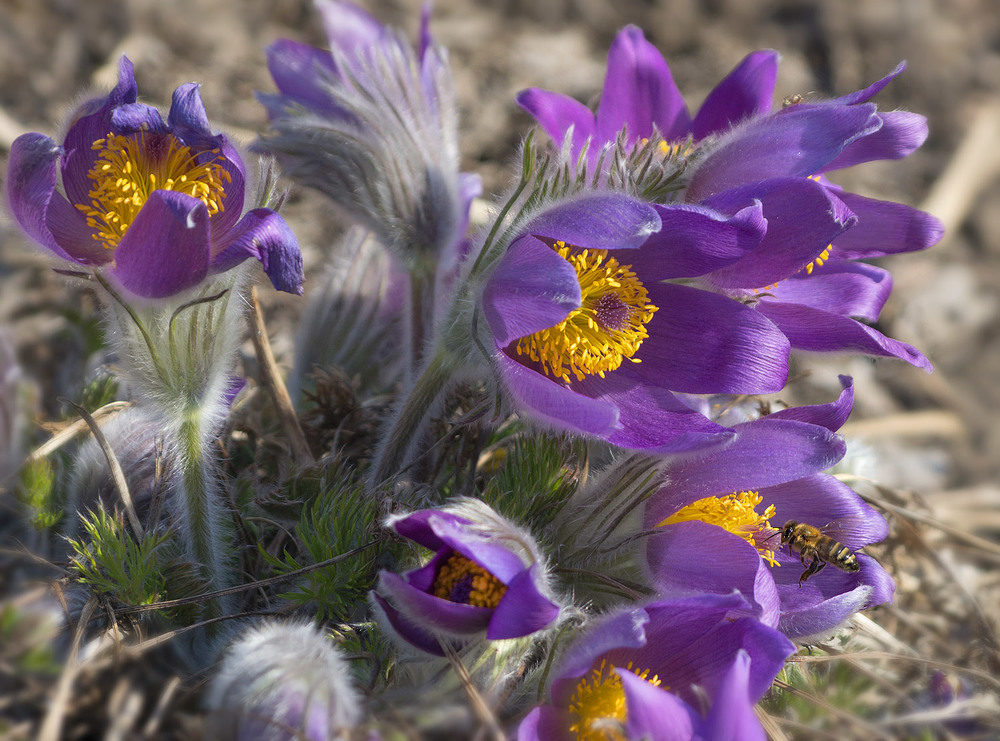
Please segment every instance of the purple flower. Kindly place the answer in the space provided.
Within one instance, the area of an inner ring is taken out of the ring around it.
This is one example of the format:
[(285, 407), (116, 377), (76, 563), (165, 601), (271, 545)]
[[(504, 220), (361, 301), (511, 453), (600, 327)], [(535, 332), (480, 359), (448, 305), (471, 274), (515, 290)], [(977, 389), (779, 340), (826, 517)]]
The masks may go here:
[[(937, 218), (902, 204), (875, 200), (848, 193), (825, 180), (824, 173), (870, 160), (903, 158), (920, 146), (928, 133), (924, 117), (906, 112), (877, 113), (869, 100), (903, 70), (903, 65), (869, 88), (844, 97), (820, 103), (804, 102), (771, 112), (778, 58), (773, 50), (750, 53), (711, 93), (692, 119), (663, 56), (631, 25), (618, 34), (610, 51), (605, 86), (596, 113), (564, 95), (537, 89), (524, 90), (517, 99), (559, 143), (572, 128), (571, 152), (578, 155), (590, 138), (589, 161), (595, 162), (599, 152), (625, 130), (629, 144), (660, 135), (670, 150), (688, 157), (685, 187), (672, 196), (687, 203), (699, 203), (728, 215), (760, 202), (768, 233), (754, 251), (702, 275), (704, 285), (753, 304), (782, 330), (794, 348), (812, 351), (852, 351), (899, 358), (929, 370), (930, 363), (915, 348), (885, 336), (860, 321), (875, 321), (891, 290), (891, 278), (885, 270), (853, 261), (923, 249), (939, 241), (943, 229)], [(838, 227), (831, 232), (827, 212), (835, 214)]]
[(242, 160), (225, 136), (212, 134), (196, 83), (178, 86), (166, 122), (155, 108), (138, 103), (132, 63), (122, 56), (118, 83), (106, 98), (92, 100), (78, 108), (62, 145), (39, 133), (22, 134), (12, 145), (8, 170), (7, 194), (14, 217), (29, 236), (63, 259), (104, 271), (131, 294), (153, 299), (171, 296), (201, 283), (207, 276), (231, 269), (251, 257), (260, 261), (276, 289), (301, 294), (302, 264), (297, 242), (284, 220), (272, 210), (257, 207), (243, 215), (245, 176)]
[(760, 393), (782, 389), (787, 375), (787, 341), (774, 325), (749, 307), (717, 293), (663, 281), (700, 274), (720, 261), (752, 251), (762, 236), (760, 209), (751, 206), (729, 217), (697, 206), (653, 206), (621, 194), (597, 193), (556, 203), (519, 228), (484, 286), (481, 306), (495, 346), (493, 360), (502, 384), (518, 408), (527, 410), (534, 419), (558, 428), (597, 436), (623, 447), (658, 451), (681, 450), (727, 439), (732, 433), (700, 416), (674, 393)]
[(836, 463), (845, 453), (844, 443), (832, 433), (843, 423), (851, 407), (853, 392), (849, 378), (843, 377), (844, 391), (834, 404), (789, 409), (734, 426), (735, 439), (724, 449), (670, 462), (664, 473), (665, 485), (645, 504), (644, 527), (659, 531), (648, 539), (647, 559), (653, 584), (662, 594), (729, 593), (735, 588), (754, 600), (756, 617), (791, 637), (800, 638), (830, 631), (858, 611), (892, 600), (893, 581), (873, 558), (857, 552), (860, 571), (848, 572), (831, 565), (802, 581), (804, 570), (799, 555), (783, 549), (778, 531), (789, 520), (809, 524), (853, 551), (886, 538), (887, 522), (846, 485), (822, 471)]
[(331, 48), (329, 52), (290, 40), (279, 40), (268, 48), (268, 66), (280, 94), (258, 94), (269, 113), (272, 129), (259, 146), (277, 154), (290, 177), (327, 195), (352, 219), (369, 229), (409, 267), (425, 269), (427, 251), (448, 265), (457, 260), (468, 225), (468, 209), (481, 188), (478, 176), (460, 173), (456, 105), (446, 52), (434, 44), (429, 31), (429, 6), (424, 9), (418, 48), (352, 3), (322, 0), (316, 2)]
[(442, 510), (428, 509), (390, 518), (386, 527), (436, 553), (426, 564), (401, 576), (387, 571), (381, 572), (373, 598), (394, 631), (404, 640), (422, 650), (438, 655), (444, 654), (439, 641), (443, 639), (464, 643), (483, 633), (488, 640), (519, 638), (544, 629), (554, 623), (560, 614), (559, 604), (550, 596), (543, 561), (532, 537), (476, 500), (465, 500)]
[(658, 601), (641, 608), (631, 608), (610, 615), (570, 645), (554, 672), (547, 703), (532, 710), (519, 725), (518, 741), (620, 738), (660, 741), (687, 739), (746, 741), (766, 738), (753, 712), (753, 705), (766, 691), (794, 647), (784, 636), (743, 613), (747, 605), (738, 593), (722, 596), (710, 595)]

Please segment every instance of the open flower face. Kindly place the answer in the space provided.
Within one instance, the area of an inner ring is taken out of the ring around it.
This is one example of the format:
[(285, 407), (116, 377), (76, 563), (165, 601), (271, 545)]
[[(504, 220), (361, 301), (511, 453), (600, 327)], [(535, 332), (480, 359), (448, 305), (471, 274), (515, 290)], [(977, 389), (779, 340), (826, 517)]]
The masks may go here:
[[(730, 214), (757, 202), (762, 203), (768, 231), (757, 250), (701, 278), (704, 286), (750, 303), (779, 326), (794, 348), (813, 351), (848, 351), (899, 358), (929, 370), (927, 359), (911, 346), (887, 337), (861, 322), (876, 319), (892, 288), (888, 272), (855, 260), (925, 249), (939, 240), (943, 229), (938, 219), (906, 205), (866, 198), (844, 191), (826, 180), (824, 173), (873, 160), (903, 158), (919, 147), (928, 134), (924, 116), (901, 111), (878, 113), (870, 99), (903, 70), (903, 65), (864, 90), (830, 101), (804, 101), (771, 111), (779, 58), (774, 51), (760, 51), (750, 54), (717, 86), (692, 118), (663, 57), (636, 27), (628, 27), (617, 35), (610, 51), (606, 81), (596, 113), (580, 103), (558, 93), (536, 89), (524, 90), (517, 99), (558, 143), (572, 130), (571, 151), (577, 156), (589, 142), (588, 158), (593, 164), (601, 150), (624, 131), (629, 145), (660, 136), (670, 149), (680, 147), (688, 158), (685, 187), (670, 197)], [(837, 214), (833, 225), (825, 215)]]
[(424, 510), (390, 520), (388, 527), (436, 553), (426, 565), (401, 576), (382, 571), (373, 597), (395, 632), (407, 642), (429, 653), (444, 655), (439, 638), (462, 644), (483, 633), (488, 640), (510, 639), (529, 635), (550, 626), (559, 615), (559, 605), (548, 596), (542, 562), (531, 537), (478, 502), (467, 502), (447, 510)]
[(657, 602), (610, 615), (570, 646), (555, 671), (548, 703), (534, 709), (519, 726), (518, 740), (596, 741), (606, 739), (688, 739), (701, 738), (764, 739), (752, 706), (764, 693), (794, 647), (784, 636), (754, 619), (740, 616), (745, 604), (739, 595), (710, 595)]
[(61, 146), (43, 134), (24, 134), (12, 144), (7, 191), (13, 214), (27, 234), (63, 259), (105, 271), (125, 290), (142, 298), (164, 298), (195, 286), (211, 274), (223, 272), (252, 257), (260, 261), (276, 289), (301, 293), (302, 264), (297, 242), (282, 218), (270, 209), (258, 208), (243, 214), (245, 178), (244, 167), (238, 153), (223, 135), (213, 135), (195, 83), (177, 87), (166, 122), (156, 109), (137, 102), (137, 88), (130, 60), (121, 58), (119, 82), (107, 97), (80, 106)]
[(787, 521), (805, 523), (826, 537), (853, 551), (886, 538), (887, 522), (849, 487), (823, 471), (844, 456), (844, 443), (834, 434), (851, 408), (852, 389), (845, 377), (845, 389), (836, 403), (791, 409), (733, 426), (737, 437), (727, 448), (698, 458), (673, 461), (665, 471), (665, 486), (647, 501), (643, 525), (657, 533), (648, 539), (646, 556), (652, 582), (662, 594), (687, 594), (693, 591), (726, 594), (735, 589), (753, 599), (757, 618), (794, 638), (813, 636), (833, 629), (856, 612), (891, 600), (894, 589), (892, 580), (874, 559), (856, 552), (858, 570), (839, 569), (829, 553), (817, 562), (823, 570), (809, 576), (804, 570), (813, 558), (784, 547), (780, 530)]
[(751, 207), (729, 217), (698, 207), (656, 207), (622, 195), (596, 194), (557, 204), (529, 221), (512, 242), (487, 281), (482, 296), (484, 314), (497, 348), (494, 358), (501, 382), (518, 407), (535, 419), (558, 428), (595, 435), (623, 447), (650, 450), (681, 450), (727, 439), (731, 433), (688, 408), (673, 393), (756, 393), (783, 388), (787, 373), (787, 342), (772, 324), (750, 308), (717, 293), (664, 281), (704, 271), (721, 259), (734, 259), (752, 249), (760, 239), (759, 209)]

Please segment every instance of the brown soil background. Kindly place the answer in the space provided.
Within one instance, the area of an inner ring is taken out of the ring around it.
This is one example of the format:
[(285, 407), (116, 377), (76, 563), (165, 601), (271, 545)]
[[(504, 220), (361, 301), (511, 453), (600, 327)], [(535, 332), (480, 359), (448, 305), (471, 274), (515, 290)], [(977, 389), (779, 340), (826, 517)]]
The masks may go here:
[[(931, 135), (924, 147), (905, 161), (872, 163), (834, 176), (834, 180), (868, 196), (899, 200), (928, 209), (947, 222), (946, 240), (925, 253), (902, 256), (889, 262), (897, 285), (879, 327), (925, 351), (937, 368), (931, 376), (891, 360), (808, 358), (798, 368), (811, 371), (781, 398), (788, 400), (831, 398), (839, 372), (855, 376), (857, 402), (847, 432), (852, 450), (864, 451), (865, 472), (893, 490), (897, 499), (933, 522), (920, 525), (920, 542), (948, 567), (933, 579), (905, 558), (895, 561), (901, 608), (941, 613), (967, 625), (939, 629), (955, 653), (934, 649), (937, 658), (961, 663), (976, 642), (993, 646), (1000, 608), (1000, 424), (1000, 117), (1000, 15), (993, 0), (531, 0), (436, 0), (431, 31), (449, 49), (461, 107), (463, 169), (482, 173), (487, 195), (504, 187), (517, 144), (531, 122), (512, 100), (516, 92), (533, 84), (589, 100), (601, 90), (607, 49), (617, 29), (633, 22), (662, 50), (692, 108), (748, 51), (768, 47), (782, 52), (777, 98), (794, 93), (841, 95), (873, 82), (906, 58), (909, 69), (877, 98), (882, 109), (903, 108), (928, 115)], [(87, 0), (0, 0), (0, 166), (14, 137), (28, 130), (58, 135), (62, 117), (83, 92), (113, 85), (120, 53), (134, 60), (141, 98), (166, 109), (175, 86), (197, 80), (213, 124), (248, 143), (267, 121), (252, 92), (273, 90), (265, 65), (264, 47), (282, 36), (325, 46), (318, 19), (306, 0)], [(0, 222), (0, 324), (12, 333), (28, 378), (37, 383), (37, 420), (60, 415), (58, 396), (73, 396), (88, 373), (78, 339), (70, 333), (63, 309), (91, 311), (86, 295), (70, 289), (6, 216)], [(305, 247), (307, 274), (328, 255), (326, 237), (339, 226), (322, 199), (294, 188), (284, 212)], [(279, 360), (287, 359), (300, 299), (263, 292)], [(370, 0), (362, 4), (383, 20), (416, 34), (420, 4), (414, 0)], [(929, 597), (927, 578), (946, 596), (958, 589), (965, 595), (953, 610)], [(977, 628), (968, 623), (973, 612), (988, 618)], [(906, 600), (923, 590), (926, 603)]]

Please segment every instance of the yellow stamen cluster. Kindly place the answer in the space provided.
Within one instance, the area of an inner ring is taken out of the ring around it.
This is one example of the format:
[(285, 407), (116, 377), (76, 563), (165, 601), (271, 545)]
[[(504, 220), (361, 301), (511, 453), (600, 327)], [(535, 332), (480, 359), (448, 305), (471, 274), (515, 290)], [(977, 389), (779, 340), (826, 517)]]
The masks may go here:
[(88, 194), (91, 203), (75, 205), (87, 218), (87, 223), (95, 232), (93, 237), (108, 249), (115, 249), (147, 200), (154, 190), (169, 190), (184, 193), (200, 200), (206, 205), (210, 216), (224, 210), (225, 186), (231, 179), (218, 150), (195, 153), (171, 134), (141, 133), (126, 135), (109, 134), (93, 143), (92, 149), (100, 152), (88, 175), (94, 185)]
[[(568, 729), (577, 741), (626, 741), (624, 725), (627, 719), (626, 700), (620, 677), (614, 670), (615, 666), (602, 659), (599, 666), (579, 680), (569, 702), (568, 712), (572, 721)], [(656, 687), (662, 683), (656, 675), (649, 678), (649, 670), (636, 671), (630, 661), (625, 668)]]
[(776, 515), (774, 504), (769, 505), (763, 514), (759, 515), (755, 509), (763, 500), (757, 491), (744, 491), (719, 497), (711, 496), (696, 501), (682, 508), (658, 524), (659, 527), (686, 521), (701, 521), (721, 527), (728, 531), (737, 535), (750, 543), (771, 566), (777, 565), (774, 550), (766, 546), (767, 538), (762, 539), (759, 545), (756, 539), (757, 534), (764, 530), (774, 531), (768, 520)]
[(507, 587), (491, 573), (474, 562), (456, 552), (452, 554), (439, 568), (433, 584), (433, 592), (434, 596), (451, 601), (478, 607), (495, 608), (505, 594)]
[(604, 377), (605, 372), (617, 369), (626, 358), (633, 362), (642, 362), (632, 357), (649, 335), (645, 326), (657, 310), (648, 300), (648, 292), (629, 265), (621, 265), (604, 250), (584, 250), (575, 252), (563, 242), (556, 242), (553, 247), (576, 271), (582, 294), (582, 304), (557, 325), (520, 339), (516, 346), (517, 355), (526, 355), (539, 364), (545, 374), (569, 383), (571, 373), (578, 381), (594, 374)]

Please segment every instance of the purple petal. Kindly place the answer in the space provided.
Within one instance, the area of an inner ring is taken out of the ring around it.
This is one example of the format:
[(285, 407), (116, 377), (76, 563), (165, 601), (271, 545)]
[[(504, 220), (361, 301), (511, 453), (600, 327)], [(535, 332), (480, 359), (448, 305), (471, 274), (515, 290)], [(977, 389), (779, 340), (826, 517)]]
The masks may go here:
[(866, 102), (873, 97), (889, 84), (892, 80), (906, 69), (906, 61), (901, 61), (896, 68), (886, 76), (864, 89), (829, 101), (829, 104), (842, 104), (853, 105)]
[(401, 516), (395, 515), (388, 518), (386, 526), (400, 535), (417, 543), (432, 551), (438, 551), (445, 547), (445, 543), (435, 532), (430, 523), (430, 519), (449, 519), (457, 523), (468, 524), (468, 520), (449, 513), (433, 509), (423, 509)]
[(502, 582), (509, 585), (517, 576), (527, 571), (526, 566), (517, 555), (492, 533), (480, 533), (466, 521), (452, 516), (444, 517), (433, 515), (427, 521), (434, 533), (445, 545), (481, 566)]
[(766, 736), (754, 711), (754, 704), (749, 697), (749, 682), (751, 663), (750, 655), (741, 649), (721, 683), (712, 706), (705, 720), (703, 735), (704, 741), (766, 741)]
[(517, 741), (577, 741), (567, 732), (568, 724), (565, 712), (551, 706), (546, 705), (533, 709), (519, 724), (517, 732)]
[(843, 151), (846, 146), (856, 139), (876, 131), (882, 124), (873, 105), (849, 106), (824, 106), (799, 104), (768, 117), (750, 120), (723, 137), (692, 175), (686, 198), (690, 202), (699, 202), (725, 190), (768, 179), (786, 177), (807, 177), (820, 172)]
[(722, 288), (737, 289), (758, 289), (766, 287), (800, 271), (827, 248), (832, 241), (856, 224), (857, 218), (834, 192), (813, 180), (805, 178), (778, 178), (729, 190), (707, 201), (705, 205), (728, 213), (759, 201), (762, 205), (764, 217), (767, 221), (767, 232), (757, 246), (742, 259), (711, 274), (709, 281)]
[(621, 194), (591, 195), (564, 202), (548, 209), (531, 221), (520, 231), (551, 242), (561, 241), (582, 249), (620, 249), (640, 247), (651, 234), (657, 232), (661, 227), (660, 216), (651, 205)]
[(647, 285), (650, 301), (659, 308), (647, 326), (649, 335), (635, 356), (642, 361), (632, 369), (652, 384), (683, 393), (767, 393), (781, 390), (787, 379), (788, 344), (781, 332), (757, 312), (738, 302), (720, 295), (686, 286), (670, 284)]
[(760, 298), (762, 302), (774, 301), (808, 306), (842, 316), (848, 316), (875, 322), (892, 289), (892, 278), (890, 273), (883, 269), (863, 263), (838, 261), (825, 263), (822, 267), (816, 267), (811, 274), (800, 273), (769, 288), (767, 293)]
[(163, 121), (161, 114), (155, 107), (140, 103), (133, 103), (120, 105), (111, 111), (110, 119), (112, 130), (120, 134), (132, 134), (136, 132), (148, 132), (152, 134), (166, 135), (169, 131), (167, 123)]
[(941, 239), (944, 229), (942, 223), (934, 216), (903, 204), (867, 198), (850, 192), (838, 192), (838, 196), (858, 217), (858, 222), (853, 228), (837, 238), (835, 253), (838, 258), (849, 259), (870, 258), (921, 250), (931, 246)]
[(565, 704), (578, 678), (588, 673), (602, 655), (615, 650), (637, 649), (646, 644), (646, 627), (649, 621), (649, 614), (642, 608), (626, 608), (603, 618), (579, 640), (575, 641), (562, 659), (557, 675), (558, 679), (553, 688), (553, 698), (556, 704)]
[(531, 418), (560, 430), (606, 437), (619, 427), (617, 407), (606, 401), (587, 397), (521, 364), (502, 353), (494, 356), (501, 381), (517, 407), (528, 411)]
[(690, 119), (682, 96), (677, 87), (667, 64), (660, 52), (646, 40), (641, 29), (631, 25), (619, 31), (609, 51), (606, 77), (596, 117), (596, 136), (598, 144), (613, 141), (620, 130), (627, 125), (630, 140), (651, 136), (655, 127), (667, 141), (685, 136), (690, 131)]
[(331, 46), (347, 56), (358, 56), (366, 49), (377, 45), (383, 38), (386, 32), (385, 27), (365, 10), (351, 3), (332, 0), (316, 0), (316, 7), (320, 14), (323, 25)]
[(538, 564), (533, 564), (530, 570), (524, 570), (507, 583), (507, 591), (496, 607), (487, 629), (486, 637), (491, 640), (509, 639), (529, 635), (543, 629), (556, 620), (560, 610), (559, 606), (543, 595), (538, 589)]
[[(787, 636), (801, 640), (811, 637), (827, 636), (857, 612), (892, 601), (895, 586), (891, 578), (879, 565), (865, 555), (861, 554), (857, 557), (862, 570), (858, 573), (848, 574), (827, 566), (820, 574), (812, 576), (800, 589), (797, 584), (778, 586), (784, 593), (783, 601), (787, 606), (782, 615), (779, 627)], [(821, 584), (825, 585), (825, 591), (829, 596), (811, 599), (802, 594), (816, 589)], [(786, 569), (796, 582), (801, 569)]]
[(302, 258), (296, 237), (281, 216), (270, 209), (260, 208), (248, 212), (238, 224), (227, 235), (226, 247), (212, 259), (212, 273), (223, 272), (253, 257), (260, 262), (276, 290), (302, 295), (302, 284), (304, 279)]
[[(571, 151), (573, 156), (577, 157), (590, 137), (594, 135), (595, 124), (594, 115), (588, 107), (565, 95), (537, 88), (529, 88), (517, 94), (516, 101), (523, 109), (533, 116), (557, 146), (561, 145), (567, 132), (572, 127), (572, 140)], [(592, 151), (599, 151), (601, 143), (594, 143)]]
[(732, 217), (705, 208), (681, 205), (655, 206), (663, 224), (660, 231), (650, 236), (637, 255), (621, 254), (613, 255), (623, 264), (633, 264), (644, 282), (648, 282), (698, 276), (720, 269), (739, 260), (759, 244), (767, 229), (767, 222), (762, 213), (762, 204), (756, 203), (737, 211)]
[(446, 634), (473, 635), (485, 631), (493, 613), (492, 609), (453, 602), (434, 596), (412, 586), (394, 573), (383, 571), (379, 573), (376, 591), (382, 597), (406, 619), (424, 627), (428, 631), (440, 631)]
[(646, 509), (646, 526), (654, 526), (676, 510), (701, 498), (739, 491), (755, 490), (796, 480), (829, 468), (843, 457), (846, 447), (842, 439), (824, 427), (791, 420), (776, 419), (771, 415), (756, 421), (735, 425), (737, 436), (729, 445), (702, 455), (678, 458), (671, 462), (666, 473), (670, 485), (649, 500)]
[(771, 108), (778, 69), (778, 53), (770, 50), (761, 50), (750, 54), (710, 92), (695, 117), (692, 128), (695, 139), (701, 139), (711, 134), (723, 131), (747, 118), (768, 113)]
[(852, 319), (805, 306), (772, 302), (762, 302), (756, 307), (758, 311), (772, 320), (788, 338), (793, 348), (809, 351), (824, 352), (858, 352), (874, 356), (899, 358), (929, 372), (933, 369), (930, 361), (912, 346), (885, 336), (874, 329)]
[(729, 613), (737, 607), (732, 606), (720, 614), (720, 608), (742, 602), (738, 595), (723, 596), (708, 595), (680, 600), (667, 600), (645, 607), (650, 616), (645, 645), (634, 653), (635, 666), (654, 666), (660, 677), (677, 695), (691, 703), (698, 703), (698, 694), (688, 689), (698, 685), (710, 696), (714, 696), (737, 652), (742, 648), (752, 657), (748, 692), (754, 702), (768, 690), (773, 679), (795, 647), (782, 634), (752, 618), (743, 617), (733, 620)]
[(269, 71), (281, 96), (263, 96), (271, 120), (284, 114), (289, 101), (298, 103), (323, 115), (340, 114), (340, 109), (333, 102), (323, 86), (337, 75), (335, 64), (330, 53), (296, 41), (281, 39), (267, 47), (267, 63)]
[(648, 739), (648, 741), (689, 741), (692, 737), (692, 731), (695, 723), (700, 719), (693, 709), (674, 695), (642, 678), (622, 667), (616, 667), (615, 671), (620, 679), (626, 702), (626, 728), (629, 739)]
[(573, 389), (589, 397), (610, 401), (619, 411), (619, 423), (621, 428), (606, 437), (608, 442), (624, 448), (658, 453), (679, 452), (725, 443), (733, 434), (727, 429), (712, 422), (680, 401), (668, 390), (653, 385), (636, 375), (630, 363), (626, 363), (624, 367), (606, 374), (605, 378), (594, 376), (572, 384)]
[(176, 294), (201, 282), (208, 273), (209, 249), (209, 217), (207, 207), (200, 200), (179, 192), (156, 190), (151, 194), (128, 229), (115, 251), (115, 265), (110, 271), (124, 288), (134, 294), (147, 298), (162, 298)]
[(765, 563), (756, 549), (742, 538), (715, 525), (699, 521), (688, 521), (657, 527), (657, 533), (647, 539), (647, 561), (652, 584), (661, 597), (686, 596), (700, 594), (729, 594), (735, 589), (754, 602), (754, 616), (765, 624), (774, 627), (778, 623), (780, 603), (769, 566)]
[(832, 432), (839, 430), (847, 420), (852, 410), (854, 395), (853, 380), (850, 376), (840, 375), (839, 380), (841, 384), (842, 390), (836, 401), (827, 404), (809, 405), (779, 410), (770, 414), (767, 418), (772, 420), (776, 419), (795, 420), (825, 427)]
[(63, 143), (64, 155), (62, 163), (63, 186), (68, 200), (72, 203), (89, 203), (89, 192), (91, 183), (87, 175), (99, 154), (91, 148), (94, 142), (111, 132), (111, 112), (118, 106), (137, 102), (137, 90), (132, 62), (123, 55), (119, 63), (119, 81), (106, 98), (89, 101), (76, 112), (76, 120), (67, 133)]
[(517, 339), (557, 325), (581, 305), (582, 297), (579, 280), (572, 265), (548, 245), (532, 237), (523, 237), (512, 244), (487, 282), (482, 299), (484, 314), (499, 347), (505, 347)]
[(920, 147), (927, 138), (928, 130), (926, 117), (918, 114), (902, 111), (878, 114), (884, 125), (877, 131), (854, 141), (844, 149), (842, 153), (825, 167), (823, 171), (832, 171), (875, 160), (894, 160), (904, 158)]
[(29, 133), (17, 137), (11, 146), (6, 179), (6, 194), (11, 212), (21, 227), (30, 237), (62, 258), (86, 265), (101, 264), (110, 260), (112, 253), (91, 238), (91, 231), (81, 213), (71, 205), (56, 191), (57, 163), (62, 151), (52, 139), (39, 133)]
[(433, 634), (414, 622), (406, 618), (383, 598), (375, 592), (371, 592), (371, 596), (374, 603), (381, 611), (387, 621), (399, 637), (417, 648), (433, 655), (444, 656), (445, 654), (438, 640)]

